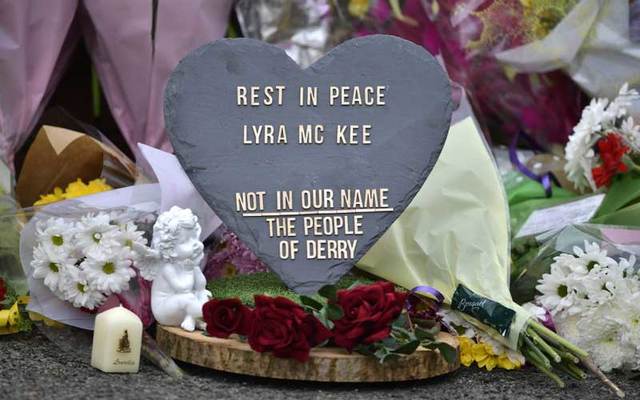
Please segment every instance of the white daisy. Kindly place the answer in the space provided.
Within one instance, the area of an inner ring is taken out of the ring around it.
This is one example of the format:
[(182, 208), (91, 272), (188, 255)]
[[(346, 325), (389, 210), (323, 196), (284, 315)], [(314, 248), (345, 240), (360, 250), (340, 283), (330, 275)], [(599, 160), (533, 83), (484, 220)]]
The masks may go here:
[(106, 251), (109, 247), (118, 245), (117, 239), (118, 231), (118, 227), (110, 223), (109, 215), (105, 213), (98, 213), (97, 215), (91, 214), (82, 217), (80, 221), (77, 225), (77, 229), (75, 237), (77, 245), (85, 254), (92, 253), (99, 251)]
[(56, 251), (56, 247), (47, 246), (40, 244), (34, 248), (33, 257), (31, 264), (33, 270), (32, 274), (35, 279), (43, 279), (44, 283), (51, 291), (55, 293), (60, 291), (60, 286), (63, 275), (65, 269), (74, 267), (75, 260), (68, 258), (63, 251)]
[(75, 225), (62, 218), (50, 218), (45, 220), (39, 220), (36, 224), (36, 229), (37, 241), (45, 246), (55, 248), (66, 251), (71, 247), (71, 243), (75, 232)]
[(96, 288), (89, 285), (83, 271), (76, 268), (70, 268), (65, 271), (65, 276), (62, 285), (62, 290), (65, 300), (73, 304), (74, 307), (81, 308), (94, 309), (105, 301), (106, 296)]
[(147, 246), (147, 241), (144, 237), (144, 232), (139, 231), (135, 223), (131, 222), (128, 222), (119, 226), (119, 232), (117, 236), (117, 239), (121, 246), (129, 250), (135, 259), (137, 255), (134, 249), (136, 245), (143, 246)]
[(577, 294), (573, 289), (569, 277), (560, 265), (553, 263), (550, 268), (550, 272), (543, 275), (535, 289), (541, 294), (538, 298), (539, 303), (553, 314), (572, 308), (576, 304)]
[(119, 293), (129, 289), (128, 281), (135, 276), (135, 272), (131, 267), (131, 262), (124, 251), (117, 251), (106, 254), (102, 252), (90, 253), (80, 266), (84, 273), (87, 280), (91, 286), (105, 293)]

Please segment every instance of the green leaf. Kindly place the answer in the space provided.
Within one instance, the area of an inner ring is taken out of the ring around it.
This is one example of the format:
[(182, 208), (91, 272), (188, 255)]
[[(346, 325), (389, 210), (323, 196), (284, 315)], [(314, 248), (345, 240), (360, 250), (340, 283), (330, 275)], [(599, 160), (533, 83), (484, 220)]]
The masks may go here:
[(392, 327), (392, 331), (391, 334), (396, 338), (402, 340), (411, 340), (415, 338), (415, 334), (407, 329), (400, 327)]
[(303, 295), (300, 295), (300, 302), (304, 305), (309, 307), (314, 310), (318, 311), (323, 308), (323, 304), (316, 300), (311, 297)]
[(445, 343), (441, 342), (437, 342), (429, 345), (428, 348), (434, 348), (439, 350), (442, 355), (445, 359), (447, 363), (451, 364), (456, 361), (457, 356), (457, 352), (455, 348)]
[(337, 299), (337, 288), (333, 285), (324, 285), (318, 292), (319, 295), (327, 299), (332, 302), (335, 302)]
[(349, 286), (348, 289), (349, 290), (359, 286), (367, 285), (372, 283), (370, 280), (369, 282), (358, 279)]
[(399, 347), (392, 351), (395, 353), (402, 354), (406, 355), (414, 353), (419, 346), (421, 341), (417, 340), (413, 340), (413, 341), (408, 342)]
[(421, 341), (427, 341), (425, 340), (431, 341), (435, 340), (435, 335), (439, 332), (439, 328), (437, 326), (431, 329), (425, 329), (420, 327), (416, 327), (415, 330), (415, 334), (417, 338)]
[(333, 321), (341, 319), (344, 315), (344, 313), (342, 309), (339, 305), (332, 303), (330, 303), (325, 306), (327, 318)]
[(609, 225), (636, 226), (640, 226), (640, 203), (636, 203), (606, 215), (601, 216), (593, 219), (589, 222), (593, 223)]
[(627, 173), (619, 176), (615, 177), (602, 203), (596, 213), (594, 217), (599, 218), (615, 212), (637, 200), (640, 196), (640, 176), (634, 173)]
[(401, 313), (395, 321), (393, 322), (392, 327), (395, 328), (403, 328), (407, 326), (408, 324), (408, 318), (406, 313)]

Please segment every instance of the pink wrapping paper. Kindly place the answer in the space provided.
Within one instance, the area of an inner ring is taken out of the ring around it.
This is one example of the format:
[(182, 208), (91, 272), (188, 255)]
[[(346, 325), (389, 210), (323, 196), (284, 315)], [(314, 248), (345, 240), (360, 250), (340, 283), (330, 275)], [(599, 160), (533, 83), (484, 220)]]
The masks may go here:
[(77, 35), (69, 34), (77, 7), (77, 0), (0, 0), (0, 156), (12, 169), (14, 154), (27, 137), (34, 126), (65, 66), (72, 49), (77, 40)]
[(189, 51), (224, 36), (232, 3), (232, 0), (220, 0), (159, 1), (155, 18), (155, 40), (152, 41), (153, 12), (151, 0), (92, 0), (83, 2), (86, 11), (83, 23), (87, 45), (100, 79), (104, 93), (113, 115), (130, 147), (135, 151), (139, 142), (164, 150), (172, 151), (164, 130), (163, 103), (163, 91), (170, 72)]

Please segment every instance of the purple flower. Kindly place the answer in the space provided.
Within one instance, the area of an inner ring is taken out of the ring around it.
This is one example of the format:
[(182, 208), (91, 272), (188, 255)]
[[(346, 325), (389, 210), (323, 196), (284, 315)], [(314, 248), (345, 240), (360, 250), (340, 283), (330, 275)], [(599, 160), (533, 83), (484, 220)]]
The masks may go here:
[(208, 253), (206, 265), (204, 269), (204, 276), (209, 280), (241, 274), (248, 274), (267, 271), (267, 266), (243, 243), (239, 239), (234, 233), (227, 229), (222, 235), (222, 239), (219, 245)]

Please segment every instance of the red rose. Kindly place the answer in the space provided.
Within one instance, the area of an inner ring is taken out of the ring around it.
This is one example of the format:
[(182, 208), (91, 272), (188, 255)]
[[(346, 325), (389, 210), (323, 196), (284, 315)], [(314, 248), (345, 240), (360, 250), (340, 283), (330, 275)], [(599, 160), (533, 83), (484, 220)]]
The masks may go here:
[(248, 307), (244, 306), (240, 300), (235, 298), (231, 298), (222, 300), (212, 299), (203, 305), (203, 318), (207, 324), (207, 331), (209, 335), (221, 338), (228, 338), (231, 334), (248, 335), (251, 323), (252, 312)]
[[(7, 289), (5, 282), (2, 277), (1, 279), (0, 277), (0, 302), (4, 301), (6, 295)], [(0, 308), (1, 310), (1, 305)]]
[(252, 349), (258, 352), (272, 352), (274, 356), (284, 358), (293, 358), (301, 362), (307, 361), (311, 348), (318, 345), (331, 337), (331, 332), (314, 316), (305, 312), (301, 306), (284, 297), (271, 297), (260, 295), (255, 295), (255, 306), (250, 332), (248, 336), (248, 341)]
[(335, 321), (334, 340), (337, 345), (350, 351), (359, 344), (370, 344), (384, 339), (389, 336), (392, 322), (399, 316), (404, 307), (407, 294), (395, 291), (394, 285), (388, 282), (377, 282), (373, 284), (360, 286), (347, 290), (338, 290), (336, 303), (344, 310), (344, 317)]

